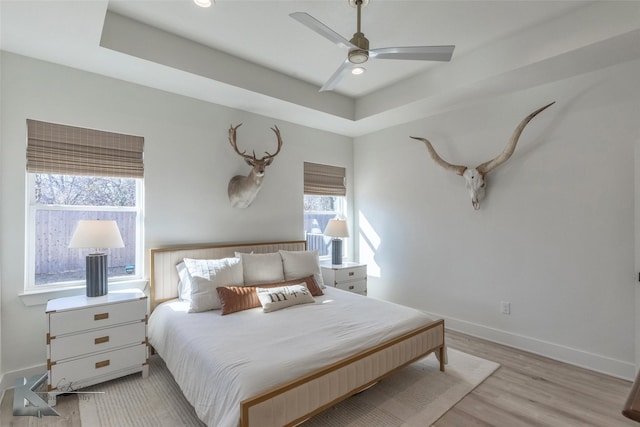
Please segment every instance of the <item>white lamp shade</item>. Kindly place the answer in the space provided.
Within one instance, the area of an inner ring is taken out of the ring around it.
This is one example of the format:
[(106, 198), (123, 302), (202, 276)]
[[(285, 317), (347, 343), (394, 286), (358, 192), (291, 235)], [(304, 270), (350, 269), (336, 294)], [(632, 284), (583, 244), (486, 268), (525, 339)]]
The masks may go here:
[(116, 221), (110, 220), (80, 220), (69, 244), (69, 248), (121, 248), (125, 246), (118, 228)]
[(328, 223), (323, 233), (325, 236), (341, 238), (342, 237), (349, 237), (349, 233), (346, 220), (342, 219), (331, 219)]

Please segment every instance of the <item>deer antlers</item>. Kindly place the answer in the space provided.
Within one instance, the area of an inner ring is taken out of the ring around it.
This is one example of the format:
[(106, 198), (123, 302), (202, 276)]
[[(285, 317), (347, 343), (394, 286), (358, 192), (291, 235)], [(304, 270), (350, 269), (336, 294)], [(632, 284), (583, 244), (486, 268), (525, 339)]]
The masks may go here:
[(264, 161), (268, 159), (272, 159), (279, 153), (283, 143), (281, 137), (280, 132), (277, 126), (271, 129), (276, 135), (278, 143), (277, 150), (273, 155), (265, 151), (265, 155), (261, 159), (257, 159), (255, 154), (255, 150), (253, 150), (253, 155), (251, 156), (246, 154), (246, 150), (241, 152), (239, 150), (237, 146), (236, 137), (236, 131), (242, 124), (242, 123), (234, 127), (233, 124), (229, 130), (229, 141), (231, 145), (234, 149), (236, 153), (246, 159), (250, 159), (256, 161)]

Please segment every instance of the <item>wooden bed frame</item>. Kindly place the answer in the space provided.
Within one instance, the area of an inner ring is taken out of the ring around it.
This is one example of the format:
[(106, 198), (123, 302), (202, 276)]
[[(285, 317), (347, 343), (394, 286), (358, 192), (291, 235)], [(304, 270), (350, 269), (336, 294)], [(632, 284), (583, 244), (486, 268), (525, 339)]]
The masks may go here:
[[(436, 320), (396, 338), (354, 355), (241, 402), (240, 427), (275, 426), (294, 426), (302, 422), (343, 400), (369, 387), (399, 369), (437, 351), (440, 363), (440, 370), (444, 371), (445, 359), (444, 320)], [(160, 303), (177, 298), (179, 278), (175, 267), (183, 258), (210, 259), (233, 257), (236, 252), (271, 253), (279, 250), (306, 251), (306, 241), (287, 241), (289, 242), (247, 243), (216, 245), (176, 246), (151, 250), (151, 276), (150, 299), (151, 311)]]

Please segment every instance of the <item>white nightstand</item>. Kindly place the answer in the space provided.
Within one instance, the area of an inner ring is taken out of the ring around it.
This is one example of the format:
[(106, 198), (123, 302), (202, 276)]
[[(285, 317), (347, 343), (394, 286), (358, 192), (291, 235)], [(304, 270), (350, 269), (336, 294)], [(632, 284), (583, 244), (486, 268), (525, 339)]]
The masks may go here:
[(111, 292), (105, 296), (89, 298), (83, 295), (49, 300), (46, 309), (48, 329), (47, 338), (48, 403), (53, 407), (56, 403), (57, 395), (140, 371), (145, 379), (148, 375), (147, 314), (147, 298), (143, 292), (137, 289), (131, 290)]
[(367, 269), (366, 264), (351, 262), (345, 262), (339, 265), (334, 265), (329, 262), (325, 263), (321, 263), (321, 269), (324, 282), (326, 286), (331, 286), (345, 290), (363, 295), (367, 295)]

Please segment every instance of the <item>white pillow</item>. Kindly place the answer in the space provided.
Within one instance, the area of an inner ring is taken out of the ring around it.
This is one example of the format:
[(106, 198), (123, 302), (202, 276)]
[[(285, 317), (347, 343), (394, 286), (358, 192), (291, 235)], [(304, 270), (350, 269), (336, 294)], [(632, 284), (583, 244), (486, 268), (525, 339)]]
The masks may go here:
[(284, 275), (286, 280), (290, 280), (307, 277), (313, 275), (316, 282), (322, 289), (325, 288), (320, 267), (318, 254), (318, 250), (308, 251), (290, 251), (280, 250), (279, 252), (282, 258), (283, 262)]
[(202, 260), (185, 258), (184, 262), (191, 280), (191, 287), (189, 312), (198, 312), (210, 310), (221, 309), (221, 304), (216, 289), (219, 286), (239, 286), (243, 285), (243, 275), (242, 260), (239, 258), (229, 258), (209, 260)]
[(272, 283), (284, 281), (283, 263), (281, 256), (277, 253), (256, 254), (240, 253), (236, 252), (235, 256), (242, 260), (242, 264), (244, 280), (244, 285), (252, 285), (264, 283)]
[(182, 261), (176, 265), (179, 278), (178, 287), (178, 292), (179, 300), (184, 301), (191, 301), (191, 279), (184, 261)]
[(263, 312), (271, 312), (295, 305), (315, 302), (315, 301), (310, 292), (303, 282), (295, 285), (270, 288), (263, 288), (257, 287), (256, 292), (263, 308)]

